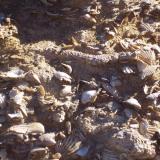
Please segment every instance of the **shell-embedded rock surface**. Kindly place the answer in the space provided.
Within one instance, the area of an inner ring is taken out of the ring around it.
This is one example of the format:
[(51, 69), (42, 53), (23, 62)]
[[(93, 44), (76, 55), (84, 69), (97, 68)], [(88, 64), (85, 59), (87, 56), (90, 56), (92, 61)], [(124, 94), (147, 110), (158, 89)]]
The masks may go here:
[(159, 160), (160, 154), (160, 29), (159, 8), (160, 0), (87, 0), (41, 0), (37, 1), (33, 0), (28, 1), (24, 0), (0, 0), (0, 158), (4, 160), (72, 160), (80, 159), (92, 160)]

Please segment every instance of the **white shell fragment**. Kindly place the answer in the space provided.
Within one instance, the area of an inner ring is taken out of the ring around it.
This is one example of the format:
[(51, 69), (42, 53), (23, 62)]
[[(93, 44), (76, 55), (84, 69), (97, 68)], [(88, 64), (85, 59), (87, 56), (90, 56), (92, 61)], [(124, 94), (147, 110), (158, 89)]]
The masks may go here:
[(82, 144), (82, 142), (79, 136), (78, 138), (78, 135), (71, 135), (67, 137), (63, 140), (61, 141), (59, 141), (57, 142), (55, 148), (56, 151), (60, 153), (69, 155), (75, 153), (79, 150)]
[(14, 67), (16, 68), (11, 68), (11, 70), (7, 72), (1, 72), (0, 74), (0, 78), (4, 79), (5, 80), (10, 80), (23, 79), (25, 75), (23, 70), (19, 69), (21, 68)]
[(143, 90), (144, 94), (148, 94), (149, 92), (149, 86), (145, 85), (144, 84)]
[(134, 98), (129, 98), (129, 99), (124, 101), (124, 103), (132, 106), (138, 108), (136, 109), (141, 109), (141, 104), (138, 102), (139, 101)]
[(81, 98), (81, 102), (84, 104), (91, 102), (91, 103), (94, 102), (98, 94), (97, 90), (91, 90), (83, 92)]
[(65, 120), (65, 116), (66, 114), (63, 110), (61, 111), (55, 112), (53, 115), (53, 120), (56, 122), (60, 123), (64, 121)]
[(143, 121), (139, 123), (139, 130), (140, 134), (145, 135), (146, 135), (149, 125), (147, 121)]
[(23, 116), (21, 112), (17, 112), (17, 113), (8, 114), (8, 118), (11, 119), (23, 119)]
[(15, 104), (20, 105), (21, 105), (23, 100), (24, 92), (20, 92), (18, 89), (14, 88), (9, 92), (10, 101), (11, 99)]
[(6, 76), (10, 77), (11, 78), (20, 78), (24, 76), (24, 71), (18, 68), (14, 68), (13, 70), (7, 72)]
[(152, 100), (156, 100), (160, 95), (160, 91), (154, 93), (147, 95), (149, 96), (146, 96), (147, 99)]
[(71, 75), (70, 77), (67, 73), (64, 72), (56, 71), (55, 76), (59, 81), (64, 82), (71, 83), (72, 77), (71, 79)]
[(67, 96), (72, 95), (72, 89), (70, 85), (63, 85), (63, 87), (61, 91), (60, 92), (60, 96), (64, 97)]
[(0, 108), (4, 108), (6, 103), (6, 95), (2, 93), (0, 93)]
[(39, 139), (42, 144), (46, 146), (52, 146), (56, 144), (55, 137), (55, 133), (53, 132), (51, 133), (47, 133), (40, 136)]

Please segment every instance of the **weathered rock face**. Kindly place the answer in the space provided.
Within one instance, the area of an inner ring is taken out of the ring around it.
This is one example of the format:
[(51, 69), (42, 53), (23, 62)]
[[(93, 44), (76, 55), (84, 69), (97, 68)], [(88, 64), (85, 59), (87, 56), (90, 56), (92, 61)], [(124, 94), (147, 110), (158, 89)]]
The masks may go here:
[(69, 159), (122, 160), (158, 160), (159, 155), (160, 113), (160, 70), (159, 66), (160, 54), (159, 28), (160, 24), (158, 15), (159, 11), (159, 1), (151, 1), (146, 0), (142, 1), (120, 0), (111, 1), (99, 0), (44, 0), (36, 1), (32, 0), (28, 1), (24, 0), (6, 0), (0, 2), (0, 51), (0, 148), (0, 158), (4, 160), (10, 160), (14, 159), (21, 160), (39, 160), (43, 159), (65, 160)]

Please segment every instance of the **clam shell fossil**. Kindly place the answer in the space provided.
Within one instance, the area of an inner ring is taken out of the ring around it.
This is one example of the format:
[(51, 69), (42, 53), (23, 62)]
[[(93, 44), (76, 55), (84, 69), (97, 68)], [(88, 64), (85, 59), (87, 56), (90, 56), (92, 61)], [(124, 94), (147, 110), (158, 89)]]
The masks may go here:
[(144, 135), (145, 136), (150, 138), (151, 137), (152, 138), (155, 133), (156, 132), (160, 133), (160, 129), (156, 126), (150, 125), (148, 121), (146, 119), (142, 119), (142, 120), (139, 124), (139, 130), (140, 134)]
[(56, 145), (56, 148), (55, 148), (57, 152), (61, 153), (63, 156), (66, 155), (70, 155), (74, 153), (78, 150), (79, 150), (82, 144), (82, 142), (78, 136), (74, 135), (70, 135), (70, 136), (61, 141), (58, 141)]
[(64, 82), (71, 83), (72, 77), (71, 79), (71, 75), (70, 77), (67, 73), (64, 72), (56, 71), (54, 75), (59, 81)]
[(88, 102), (92, 103), (96, 100), (97, 96), (97, 95), (100, 93), (96, 91), (98, 90), (88, 90), (90, 91), (86, 91), (82, 93), (81, 100), (82, 103), (85, 104), (90, 103)]
[(139, 74), (142, 80), (146, 78), (147, 77), (151, 76), (156, 73), (157, 69), (159, 66), (157, 65), (148, 65), (144, 63), (140, 62), (138, 62), (137, 65), (138, 71), (139, 69), (140, 74)]
[(39, 134), (43, 134), (45, 132), (45, 128), (44, 128), (43, 124), (42, 124), (38, 122), (35, 122), (31, 123), (26, 124), (28, 123), (25, 124), (15, 125), (14, 125), (7, 129), (9, 130), (6, 130), (10, 133), (11, 132), (19, 134), (30, 134), (34, 133)]
[(138, 101), (138, 100), (134, 98), (130, 98), (128, 99), (122, 102), (124, 102), (124, 103), (132, 106), (138, 109), (141, 109), (141, 105)]

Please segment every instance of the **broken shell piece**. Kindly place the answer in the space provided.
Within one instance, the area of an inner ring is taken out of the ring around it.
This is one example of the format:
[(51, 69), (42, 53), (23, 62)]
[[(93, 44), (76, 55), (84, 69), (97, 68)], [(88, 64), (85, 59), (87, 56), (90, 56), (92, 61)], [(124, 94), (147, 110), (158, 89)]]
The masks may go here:
[(125, 74), (131, 74), (135, 73), (134, 69), (132, 67), (128, 66), (124, 66), (123, 68), (122, 66), (122, 72)]
[(47, 133), (40, 136), (39, 139), (42, 144), (46, 146), (52, 146), (56, 144), (55, 137), (55, 133), (54, 132), (52, 133)]
[(130, 124), (130, 126), (129, 124), (130, 128), (137, 129), (139, 128), (139, 124)]
[(145, 84), (143, 88), (144, 94), (148, 94), (149, 92), (149, 86), (146, 85)]
[(146, 135), (149, 124), (147, 120), (142, 120), (139, 124), (139, 130), (140, 134), (145, 135)]
[(10, 71), (8, 71), (6, 75), (11, 78), (17, 78), (24, 77), (24, 71), (18, 68), (14, 68)]
[(20, 92), (18, 89), (14, 88), (9, 92), (10, 101), (11, 99), (15, 104), (20, 105), (21, 105), (23, 100), (24, 92)]
[(52, 155), (52, 159), (53, 158), (52, 160), (58, 160), (61, 159), (62, 155), (60, 153), (56, 153)]
[(152, 136), (156, 133), (154, 132), (159, 132), (160, 131), (158, 127), (156, 126), (154, 126), (150, 125), (146, 119), (142, 119), (142, 120), (139, 124), (139, 132), (143, 135), (149, 137), (154, 137)]
[(160, 91), (153, 93), (148, 95), (146, 98), (150, 100), (156, 100), (160, 95)]
[(145, 79), (145, 78), (153, 75), (156, 71), (156, 69), (159, 67), (157, 65), (153, 65), (151, 66), (147, 66), (140, 74), (141, 79)]
[(76, 152), (81, 147), (82, 143), (82, 142), (79, 138), (78, 136), (74, 135), (70, 135), (70, 136), (65, 138), (64, 140), (60, 141), (59, 140), (57, 144), (56, 142), (56, 145), (55, 150), (60, 153), (64, 156), (66, 155), (70, 155)]
[(26, 73), (25, 78), (27, 81), (38, 84), (41, 84), (41, 82), (38, 76), (37, 77), (37, 73), (36, 75), (33, 71), (30, 71)]
[(106, 104), (105, 106), (110, 110), (108, 111), (115, 112), (119, 111), (122, 107), (118, 102), (114, 101), (111, 101), (107, 103)]
[(6, 95), (2, 93), (0, 93), (0, 109), (3, 109), (5, 107), (6, 101)]
[(65, 113), (62, 109), (61, 111), (56, 111), (58, 112), (53, 113), (53, 120), (56, 122), (60, 123), (64, 121), (65, 119), (66, 111)]
[(83, 18), (89, 22), (90, 22), (95, 24), (97, 22), (95, 18), (93, 18), (90, 14), (86, 14), (81, 17)]
[(141, 60), (140, 61), (149, 65), (153, 65), (155, 63), (156, 59), (155, 53), (151, 50), (145, 50), (147, 51), (143, 50), (139, 50), (141, 51), (137, 51), (137, 60)]
[(73, 73), (72, 72), (72, 67), (70, 65), (62, 63), (62, 66), (65, 67), (69, 74)]
[(72, 95), (72, 90), (70, 85), (63, 85), (63, 88), (60, 92), (60, 96), (64, 97), (67, 96)]
[(40, 148), (35, 148), (30, 151), (28, 159), (33, 160), (35, 160), (38, 159), (36, 160), (40, 159), (38, 160), (44, 159), (48, 159), (49, 158), (49, 154), (47, 146), (46, 148), (38, 147)]
[(138, 109), (141, 109), (141, 104), (138, 102), (139, 101), (134, 98), (130, 98), (127, 100), (123, 101), (124, 103), (132, 106)]
[(18, 125), (14, 125), (9, 128), (8, 127), (8, 132), (11, 132), (19, 134), (30, 134), (34, 133), (39, 134), (43, 134), (45, 132), (45, 128), (44, 128), (43, 124), (42, 124), (38, 122), (32, 122), (34, 123), (22, 124)]
[(0, 78), (1, 78), (5, 80), (13, 80), (11, 79), (15, 80), (16, 79), (20, 79), (24, 78), (24, 71), (19, 68), (15, 67), (16, 68), (11, 68), (11, 70), (7, 72), (1, 72), (0, 74)]
[(14, 121), (14, 119), (18, 120), (16, 119), (21, 120), (23, 119), (23, 116), (21, 112), (16, 112), (18, 113), (12, 113), (7, 115), (9, 119)]
[(66, 73), (64, 72), (57, 71), (55, 74), (55, 76), (59, 81), (64, 82), (71, 83), (72, 78)]
[(29, 87), (29, 83), (27, 82), (23, 82), (25, 81), (21, 82), (17, 84), (17, 88), (22, 91)]
[(67, 132), (67, 134), (71, 134), (72, 128), (71, 122), (69, 121), (67, 121), (65, 125)]
[(100, 93), (96, 91), (98, 90), (88, 90), (90, 91), (86, 91), (82, 93), (81, 100), (82, 103), (85, 104), (90, 102), (91, 103), (95, 102), (96, 99), (98, 94)]

